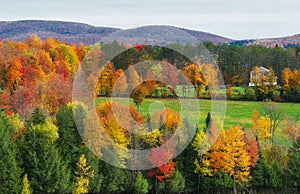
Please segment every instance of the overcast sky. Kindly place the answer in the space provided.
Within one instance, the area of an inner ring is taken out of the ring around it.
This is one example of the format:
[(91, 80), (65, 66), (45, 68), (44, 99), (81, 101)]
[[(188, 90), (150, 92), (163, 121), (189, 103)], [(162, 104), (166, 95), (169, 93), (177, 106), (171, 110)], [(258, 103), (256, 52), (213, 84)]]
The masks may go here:
[(234, 39), (242, 39), (276, 37), (291, 35), (300, 33), (300, 0), (180, 0), (151, 0), (147, 1), (127, 0), (58, 0), (0, 0), (0, 20), (5, 21), (32, 19), (57, 20), (81, 22), (97, 26), (117, 27), (125, 29), (147, 25), (159, 24), (170, 25), (208, 32)]

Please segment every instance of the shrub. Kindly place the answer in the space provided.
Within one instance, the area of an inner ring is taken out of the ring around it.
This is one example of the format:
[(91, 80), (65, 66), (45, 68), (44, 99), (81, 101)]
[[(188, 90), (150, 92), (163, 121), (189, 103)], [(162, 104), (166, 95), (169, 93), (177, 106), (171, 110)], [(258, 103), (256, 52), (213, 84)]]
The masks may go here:
[(247, 100), (256, 101), (257, 97), (256, 96), (255, 90), (253, 88), (249, 87), (247, 87), (244, 92), (244, 98)]

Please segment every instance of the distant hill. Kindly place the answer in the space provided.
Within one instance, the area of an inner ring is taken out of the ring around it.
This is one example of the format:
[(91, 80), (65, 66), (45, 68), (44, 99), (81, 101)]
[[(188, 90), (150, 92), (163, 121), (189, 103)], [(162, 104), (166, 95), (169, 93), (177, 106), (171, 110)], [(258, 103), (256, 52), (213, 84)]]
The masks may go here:
[(272, 38), (260, 39), (249, 42), (245, 45), (262, 45), (268, 47), (277, 47), (275, 46), (284, 47), (288, 47), (292, 45), (300, 45), (300, 34), (296, 34), (296, 35), (284, 37), (276, 38)]
[(183, 43), (183, 44), (187, 43), (196, 44), (200, 42), (205, 42), (209, 41), (217, 44), (220, 43), (228, 43), (233, 40), (219, 36), (203, 32), (189, 30), (172, 26), (162, 25), (154, 25), (152, 26), (146, 26), (133, 29), (117, 31), (117, 32), (109, 36), (107, 41), (112, 41), (116, 39), (117, 41), (125, 43), (136, 44), (140, 43), (147, 44), (156, 44), (165, 45), (169, 43)]
[[(300, 45), (300, 34), (286, 37), (254, 40), (234, 40), (224, 37), (209, 33), (170, 26), (159, 26), (161, 25), (140, 27), (135, 30), (126, 30), (125, 32), (118, 28), (102, 27), (97, 27), (90, 25), (81, 23), (57, 21), (33, 20), (23, 20), (17, 21), (10, 22), (0, 21), (0, 39), (2, 40), (11, 39), (15, 41), (22, 41), (34, 34), (44, 40), (48, 37), (50, 37), (69, 43), (69, 44), (82, 42), (87, 45), (93, 44), (101, 40), (106, 37), (110, 37), (110, 41), (113, 37), (118, 36), (119, 41), (133, 44), (138, 43), (142, 40), (147, 44), (164, 44), (177, 42), (182, 43), (188, 42), (192, 43), (205, 42), (214, 42), (215, 44), (224, 43), (235, 45), (253, 45), (255, 44), (270, 47), (274, 47), (277, 45), (281, 47), (286, 47), (294, 45)], [(194, 37), (193, 40), (186, 37), (186, 32)]]
[[(82, 42), (86, 44), (93, 44), (97, 42), (103, 38), (117, 31), (122, 30), (117, 28), (101, 27), (97, 27), (81, 23), (55, 21), (33, 20), (24, 20), (22, 21), (4, 22), (0, 22), (0, 39), (4, 40), (9, 39), (17, 41), (22, 41), (34, 34), (43, 39), (50, 37), (64, 41), (70, 43), (77, 43)], [(156, 43), (161, 43), (180, 42), (186, 38), (182, 36), (177, 34), (176, 36), (171, 36), (172, 31), (170, 35), (166, 36), (167, 28), (170, 28), (172, 26), (148, 26), (142, 27), (129, 36), (128, 34), (124, 38), (124, 42), (133, 43), (138, 41), (137, 37), (144, 35), (150, 34), (155, 36)], [(188, 30), (189, 29), (176, 28), (188, 33), (195, 37), (195, 42), (201, 42), (210, 41), (216, 43), (227, 43), (233, 40), (212, 34), (198, 31)], [(152, 43), (154, 41), (150, 39), (145, 42)], [(163, 36), (167, 40), (162, 39)], [(163, 28), (166, 28), (164, 32)]]
[(182, 28), (178, 28), (185, 31), (193, 36), (201, 42), (206, 42), (223, 43), (229, 43), (233, 41), (234, 41), (234, 40), (220, 36), (205, 32), (198, 31), (192, 30)]
[(22, 41), (34, 34), (36, 34), (39, 38), (44, 39), (49, 37), (70, 43), (77, 43), (82, 42), (86, 44), (93, 44), (97, 42), (106, 36), (120, 29), (104, 27), (95, 27), (90, 25), (79, 23), (70, 22), (52, 21), (30, 20), (23, 20), (25, 21), (4, 22), (0, 22), (0, 39), (4, 40), (7, 39), (11, 39), (15, 41)]

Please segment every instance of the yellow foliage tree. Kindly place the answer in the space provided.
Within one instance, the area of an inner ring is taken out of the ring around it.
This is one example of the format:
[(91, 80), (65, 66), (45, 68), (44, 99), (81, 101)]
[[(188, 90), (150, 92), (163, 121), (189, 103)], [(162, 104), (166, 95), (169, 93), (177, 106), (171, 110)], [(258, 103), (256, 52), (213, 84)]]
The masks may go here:
[(225, 136), (224, 143), (224, 153), (223, 158), (225, 163), (224, 168), (223, 168), (225, 172), (229, 173), (229, 175), (233, 176), (235, 182), (247, 182), (249, 177), (250, 169), (250, 158), (245, 148), (246, 144), (245, 139), (245, 133), (242, 131), (240, 126), (236, 126), (227, 131)]
[(248, 182), (249, 178), (250, 171), (250, 167), (251, 163), (249, 153), (247, 152), (246, 145), (245, 134), (240, 125), (235, 127), (231, 128), (225, 132), (225, 136), (221, 134), (214, 145), (211, 150), (207, 155), (210, 161), (210, 165), (212, 169), (216, 172), (220, 171), (226, 173), (234, 179), (234, 193), (236, 193), (236, 183)]
[(77, 171), (75, 172), (76, 176), (76, 182), (74, 185), (74, 187), (72, 193), (75, 194), (81, 194), (88, 193), (88, 191), (89, 179), (93, 177), (94, 175), (94, 171), (92, 170), (91, 172), (90, 167), (89, 165), (88, 165), (84, 154), (81, 154), (81, 155), (77, 164)]
[(196, 135), (192, 144), (192, 145), (197, 153), (197, 157), (194, 162), (195, 166), (194, 172), (197, 173), (198, 173), (199, 176), (208, 176), (206, 175), (212, 176), (212, 170), (209, 168), (210, 164), (209, 160), (206, 158), (205, 158), (203, 154), (208, 150), (209, 145), (206, 138), (205, 134), (203, 131), (199, 131)]
[(259, 118), (258, 117), (258, 112), (255, 108), (253, 115), (252, 116), (252, 123), (251, 130), (254, 135), (260, 140), (265, 140), (271, 137), (270, 128), (270, 118), (267, 116), (263, 116)]
[(41, 124), (33, 125), (32, 128), (35, 132), (39, 134), (43, 137), (50, 143), (52, 143), (56, 141), (59, 137), (57, 125), (56, 127), (50, 120), (46, 119), (45, 123)]
[(216, 68), (215, 68), (213, 64), (203, 64), (199, 67), (201, 67), (201, 72), (203, 73), (205, 81), (207, 82), (207, 84), (211, 90), (213, 89), (217, 89), (219, 83), (218, 82), (218, 72)]
[(159, 145), (160, 141), (161, 137), (162, 139), (162, 134), (160, 130), (159, 129), (156, 129), (152, 130), (152, 131), (145, 134), (140, 135), (144, 140), (150, 147), (155, 147)]
[(292, 77), (292, 73), (290, 69), (288, 68), (284, 68), (282, 71), (282, 77), (281, 75), (282, 83), (282, 94), (285, 98), (287, 95), (287, 93), (290, 87), (290, 82), (289, 84), (290, 80), (289, 82), (291, 75)]
[(23, 183), (23, 187), (21, 193), (22, 194), (28, 194), (32, 193), (32, 190), (31, 190), (27, 175), (26, 173), (23, 178), (22, 185)]

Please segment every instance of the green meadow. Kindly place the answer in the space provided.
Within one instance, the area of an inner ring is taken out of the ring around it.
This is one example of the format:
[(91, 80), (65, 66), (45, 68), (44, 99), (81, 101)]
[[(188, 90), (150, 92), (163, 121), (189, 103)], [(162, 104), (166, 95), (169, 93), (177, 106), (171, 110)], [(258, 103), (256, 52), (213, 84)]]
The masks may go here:
[[(212, 111), (212, 104), (218, 107), (218, 103), (224, 104), (225, 102), (226, 108), (224, 123), (223, 123), (225, 128), (227, 128), (239, 124), (243, 126), (247, 127), (251, 126), (252, 119), (252, 115), (255, 109), (259, 110), (260, 115), (264, 115), (263, 106), (264, 102), (240, 101), (232, 101), (230, 100), (224, 101), (217, 100), (215, 101), (201, 99), (199, 100), (195, 100), (197, 99), (189, 101), (191, 102), (185, 103), (193, 110), (198, 101), (200, 114), (199, 115), (199, 127), (204, 127), (206, 118), (208, 113)], [(182, 103), (177, 99), (146, 98), (142, 103), (141, 108), (141, 115), (145, 116), (151, 113), (156, 110), (162, 109), (165, 107), (169, 108), (178, 113), (181, 114), (182, 109), (181, 105)], [(300, 104), (294, 103), (273, 103), (283, 110), (284, 115), (289, 117), (296, 118), (300, 118)], [(123, 104), (131, 104), (136, 107), (132, 99), (124, 98), (114, 98), (111, 100), (120, 102)], [(112, 98), (101, 98), (96, 98), (96, 105), (97, 105), (111, 99)], [(198, 113), (196, 110), (194, 115), (192, 111), (188, 116), (191, 117), (197, 117)], [(183, 114), (183, 119), (187, 116)], [(187, 118), (191, 120), (193, 118)]]

